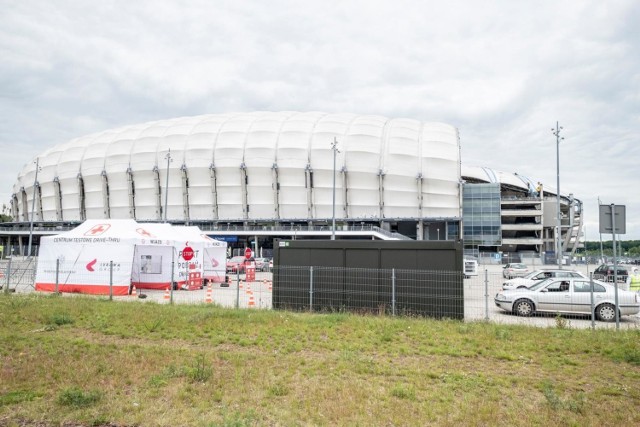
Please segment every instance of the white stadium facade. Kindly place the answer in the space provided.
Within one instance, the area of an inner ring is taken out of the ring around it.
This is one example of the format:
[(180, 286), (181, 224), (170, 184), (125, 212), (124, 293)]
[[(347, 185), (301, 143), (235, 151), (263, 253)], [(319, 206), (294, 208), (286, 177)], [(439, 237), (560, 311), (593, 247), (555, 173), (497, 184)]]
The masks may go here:
[[(14, 184), (11, 205), (13, 222), (0, 225), (0, 237), (5, 245), (17, 245), (24, 254), (26, 238), (31, 234), (36, 248), (39, 236), (58, 233), (89, 219), (134, 219), (141, 222), (163, 222), (196, 225), (211, 235), (228, 241), (231, 247), (271, 248), (273, 238), (362, 238), (436, 240), (463, 239), (467, 250), (487, 252), (528, 252), (542, 254), (554, 251), (557, 227), (556, 193), (545, 185), (540, 193), (533, 189), (539, 184), (517, 174), (461, 165), (459, 133), (452, 125), (369, 115), (285, 112), (253, 112), (186, 117), (128, 126), (81, 137), (48, 149), (23, 168)], [(561, 240), (564, 253), (572, 254), (579, 247), (582, 216), (581, 202), (570, 195), (561, 195)]]

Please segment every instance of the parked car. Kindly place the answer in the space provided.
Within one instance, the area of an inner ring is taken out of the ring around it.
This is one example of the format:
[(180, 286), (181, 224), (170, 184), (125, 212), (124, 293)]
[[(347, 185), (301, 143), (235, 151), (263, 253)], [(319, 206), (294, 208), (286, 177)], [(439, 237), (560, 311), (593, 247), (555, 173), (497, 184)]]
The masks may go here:
[(606, 282), (614, 283), (614, 270), (618, 271), (617, 272), (617, 279), (618, 283), (628, 283), (630, 279), (628, 269), (617, 264), (617, 269), (614, 269), (614, 264), (602, 264), (595, 270), (593, 275), (594, 279), (600, 280)]
[(237, 273), (244, 274), (246, 265), (252, 262), (254, 262), (254, 258), (247, 258), (243, 256), (235, 256), (227, 260), (227, 264), (226, 269), (227, 273)]
[(255, 258), (255, 261), (256, 271), (266, 271), (268, 268), (268, 259), (263, 257), (257, 257), (259, 258)]
[(509, 279), (516, 277), (521, 277), (529, 273), (529, 269), (525, 264), (519, 263), (507, 263), (503, 268), (503, 277)]
[[(518, 289), (502, 291), (495, 295), (494, 302), (500, 308), (521, 316), (529, 316), (537, 312), (567, 313), (574, 314), (591, 314), (591, 283), (589, 279), (583, 278), (551, 278), (532, 285), (529, 289)], [(599, 320), (609, 322), (615, 320), (616, 315), (615, 296), (615, 288), (609, 283), (593, 280), (593, 301), (595, 315)], [(636, 314), (640, 312), (640, 294), (635, 292), (618, 290), (618, 309), (620, 316)]]
[(572, 270), (550, 269), (538, 269), (540, 270), (535, 270), (522, 277), (513, 278), (508, 280), (503, 283), (502, 288), (504, 290), (520, 288), (528, 288), (542, 280), (550, 278), (573, 277), (589, 278), (578, 271)]

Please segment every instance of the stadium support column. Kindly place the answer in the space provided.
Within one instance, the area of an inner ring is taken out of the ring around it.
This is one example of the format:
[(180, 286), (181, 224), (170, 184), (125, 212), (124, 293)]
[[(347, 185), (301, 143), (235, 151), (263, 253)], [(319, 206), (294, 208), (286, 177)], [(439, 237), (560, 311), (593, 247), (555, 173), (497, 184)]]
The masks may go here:
[(348, 211), (348, 179), (346, 166), (341, 167), (341, 172), (343, 184), (343, 218), (349, 218)]
[(13, 193), (15, 194), (12, 195), (11, 206), (12, 217), (16, 219), (17, 221), (19, 214), (19, 204), (17, 194)]
[(189, 225), (190, 218), (189, 201), (189, 186), (188, 171), (185, 163), (180, 168), (182, 179), (183, 203), (183, 214), (186, 225)]
[[(136, 220), (135, 187), (133, 173), (132, 169), (129, 167), (126, 172), (127, 172), (128, 189), (129, 201), (129, 210), (130, 218)], [(154, 168), (155, 174), (157, 177), (157, 168)], [(157, 186), (159, 192), (159, 186), (158, 188), (159, 182)]]
[(280, 219), (279, 210), (279, 192), (280, 186), (279, 182), (278, 167), (276, 163), (273, 163), (272, 168), (272, 183), (274, 202), (274, 219)]
[(424, 234), (423, 211), (423, 177), (422, 173), (419, 173), (416, 178), (417, 186), (418, 211), (418, 216), (416, 228), (416, 240), (424, 240)]
[(56, 211), (57, 221), (63, 221), (62, 200), (62, 195), (60, 182), (57, 176), (53, 179), (55, 199)]
[(29, 219), (28, 212), (29, 214), (28, 205), (28, 201), (26, 191), (27, 190), (23, 187), (20, 188), (20, 193), (21, 203), (22, 209), (21, 209), (23, 221), (25, 222), (29, 221)]
[(78, 173), (77, 178), (78, 182), (79, 212), (79, 216), (82, 221), (86, 221), (86, 211), (85, 194), (85, 190), (84, 181), (81, 173)]
[[(313, 171), (310, 164), (307, 164), (305, 168), (305, 172), (307, 191), (307, 218), (310, 220), (314, 218), (313, 211)], [(311, 220), (309, 224), (311, 227)]]
[(246, 166), (244, 162), (240, 164), (241, 186), (242, 207), (243, 213), (243, 219), (247, 220), (249, 215), (248, 216), (249, 210), (247, 192), (248, 182), (248, 178)]
[(384, 217), (384, 177), (385, 175), (382, 169), (380, 169), (377, 176), (378, 176), (379, 192), (379, 219), (382, 223), (382, 221)]
[(218, 209), (217, 194), (217, 181), (216, 168), (214, 163), (211, 163), (209, 167), (210, 173), (211, 184), (212, 198), (212, 218), (215, 220), (219, 219)]
[(103, 214), (105, 219), (110, 219), (110, 206), (109, 185), (108, 178), (106, 170), (103, 170), (101, 174), (102, 178), (102, 184), (103, 206)]
[[(156, 192), (156, 212), (158, 221), (162, 221), (165, 216), (163, 213), (162, 202), (161, 184), (160, 183), (159, 168), (155, 165), (153, 169)], [(168, 168), (167, 171), (168, 174)]]

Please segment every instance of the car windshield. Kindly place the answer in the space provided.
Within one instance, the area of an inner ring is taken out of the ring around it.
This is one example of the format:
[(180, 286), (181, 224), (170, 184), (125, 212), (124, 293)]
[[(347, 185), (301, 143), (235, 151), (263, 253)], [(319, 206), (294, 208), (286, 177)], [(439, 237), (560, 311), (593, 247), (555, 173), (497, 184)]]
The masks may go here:
[(523, 276), (524, 279), (535, 279), (537, 275), (541, 273), (541, 271), (537, 270), (539, 271), (534, 271)]
[(536, 283), (529, 288), (529, 290), (537, 290), (543, 288), (550, 283), (553, 279), (552, 278), (548, 278), (550, 279), (543, 280), (537, 283)]

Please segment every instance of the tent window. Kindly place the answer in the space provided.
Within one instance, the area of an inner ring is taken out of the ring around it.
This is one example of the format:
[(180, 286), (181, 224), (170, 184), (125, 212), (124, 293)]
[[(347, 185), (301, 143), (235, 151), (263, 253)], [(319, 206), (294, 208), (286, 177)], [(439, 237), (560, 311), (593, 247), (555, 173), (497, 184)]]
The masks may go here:
[(162, 255), (141, 255), (140, 272), (146, 274), (162, 274)]

